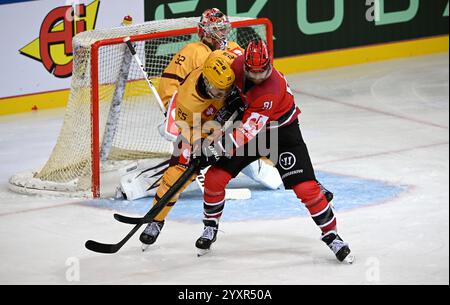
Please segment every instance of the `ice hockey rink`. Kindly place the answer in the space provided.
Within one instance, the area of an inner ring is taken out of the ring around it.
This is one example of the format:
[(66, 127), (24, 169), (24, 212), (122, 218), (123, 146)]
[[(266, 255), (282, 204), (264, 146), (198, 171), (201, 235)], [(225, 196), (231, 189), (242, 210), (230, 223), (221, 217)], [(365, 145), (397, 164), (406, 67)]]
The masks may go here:
[(150, 199), (131, 202), (104, 200), (79, 201), (71, 199), (31, 197), (8, 192), (8, 179), (12, 174), (42, 166), (51, 152), (63, 121), (64, 110), (50, 110), (18, 115), (0, 117), (0, 284), (276, 284), (449, 284), (449, 56), (445, 53), (435, 55), (367, 64), (287, 76), (302, 110), (301, 127), (320, 181), (335, 194), (334, 204), (337, 212), (340, 234), (349, 244), (357, 259), (354, 265), (339, 264), (330, 251), (320, 240), (320, 233), (298, 200), (288, 190), (268, 191), (243, 178), (234, 182), (233, 187), (248, 187), (252, 189), (252, 199), (247, 201), (227, 201), (217, 243), (210, 254), (197, 258), (194, 242), (202, 233), (202, 198), (198, 191), (188, 191), (173, 210), (157, 243), (145, 253), (141, 253), (138, 234), (116, 255), (97, 254), (84, 249), (85, 240), (92, 239), (104, 242), (117, 242), (131, 229), (128, 225), (117, 223), (112, 216), (115, 210), (131, 215), (143, 215), (150, 205)]

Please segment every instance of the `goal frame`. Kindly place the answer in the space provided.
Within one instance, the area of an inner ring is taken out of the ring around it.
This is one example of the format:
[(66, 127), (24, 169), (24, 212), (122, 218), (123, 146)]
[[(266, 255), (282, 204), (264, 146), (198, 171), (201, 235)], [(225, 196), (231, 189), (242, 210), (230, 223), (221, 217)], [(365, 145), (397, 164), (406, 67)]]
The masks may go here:
[[(91, 59), (90, 63), (91, 71), (91, 166), (92, 174), (91, 189), (93, 198), (100, 198), (100, 135), (99, 112), (99, 51), (100, 47), (122, 44), (125, 37), (116, 38), (100, 40), (92, 44), (91, 49)], [(195, 27), (166, 31), (154, 33), (130, 36), (131, 42), (135, 42), (146, 41), (154, 39), (196, 34), (199, 30)], [(249, 27), (253, 26), (264, 25), (266, 30), (266, 37), (269, 50), (273, 55), (273, 26), (271, 21), (266, 18), (257, 18), (248, 20), (231, 22), (233, 28)]]

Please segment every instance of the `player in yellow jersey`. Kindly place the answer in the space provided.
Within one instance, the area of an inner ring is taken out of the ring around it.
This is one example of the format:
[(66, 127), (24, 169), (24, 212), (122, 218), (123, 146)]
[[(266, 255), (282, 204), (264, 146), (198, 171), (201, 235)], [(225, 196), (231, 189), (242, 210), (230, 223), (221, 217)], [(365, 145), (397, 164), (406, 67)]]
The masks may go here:
[[(184, 81), (175, 97), (176, 101), (176, 123), (179, 128), (179, 135), (177, 141), (177, 146), (171, 159), (169, 168), (165, 171), (154, 200), (154, 204), (165, 194), (185, 171), (188, 168), (194, 148), (194, 144), (198, 144), (211, 133), (201, 129), (205, 122), (214, 121), (220, 112), (225, 107), (226, 99), (230, 95), (235, 78), (234, 73), (230, 66), (229, 62), (231, 58), (222, 55), (222, 51), (217, 51), (210, 55), (203, 66), (192, 71)], [(164, 219), (175, 204), (179, 196), (190, 183), (189, 181), (170, 201), (161, 213), (156, 216), (153, 222), (149, 223), (141, 235), (140, 240), (143, 244), (143, 251), (147, 247), (155, 242), (164, 224)], [(206, 167), (211, 160), (201, 154), (202, 167)], [(195, 131), (196, 128), (200, 128), (201, 133)]]
[[(176, 54), (164, 71), (161, 77), (158, 88), (158, 93), (168, 111), (166, 119), (158, 127), (158, 131), (162, 137), (169, 141), (176, 141), (178, 131), (174, 123), (174, 110), (176, 107), (176, 101), (172, 101), (173, 94), (178, 91), (181, 84), (192, 71), (203, 65), (207, 57), (216, 50), (224, 50), (234, 58), (243, 54), (243, 50), (237, 43), (227, 40), (231, 29), (231, 24), (227, 16), (217, 9), (213, 8), (204, 11), (198, 24), (198, 33), (200, 41), (188, 44)], [(162, 170), (166, 166), (167, 162), (156, 165), (152, 163), (151, 167), (143, 169), (139, 167), (139, 172), (145, 172), (145, 175), (138, 174), (131, 172), (122, 178), (120, 187), (118, 189), (117, 198), (125, 198), (133, 200), (149, 196), (154, 196), (155, 188), (158, 184)], [(255, 162), (241, 172), (269, 189), (276, 189), (283, 184), (276, 169), (271, 165), (260, 160)]]

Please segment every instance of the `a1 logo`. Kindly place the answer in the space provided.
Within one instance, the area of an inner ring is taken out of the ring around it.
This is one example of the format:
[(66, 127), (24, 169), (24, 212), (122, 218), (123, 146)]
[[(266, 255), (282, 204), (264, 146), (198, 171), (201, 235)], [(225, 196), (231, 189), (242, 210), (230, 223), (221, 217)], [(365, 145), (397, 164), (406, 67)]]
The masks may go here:
[(97, 19), (100, 4), (100, 0), (94, 0), (89, 4), (78, 4), (74, 6), (68, 5), (55, 8), (49, 12), (42, 22), (39, 37), (34, 40), (19, 50), (20, 54), (38, 61), (42, 63), (48, 72), (59, 78), (66, 78), (72, 75), (73, 50), (72, 39), (76, 34), (94, 29)]

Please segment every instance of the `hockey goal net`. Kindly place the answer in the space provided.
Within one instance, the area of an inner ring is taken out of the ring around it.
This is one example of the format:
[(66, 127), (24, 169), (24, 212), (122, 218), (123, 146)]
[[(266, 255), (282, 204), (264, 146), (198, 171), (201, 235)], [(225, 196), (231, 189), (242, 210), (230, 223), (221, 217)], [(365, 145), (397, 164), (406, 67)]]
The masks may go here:
[[(119, 183), (121, 175), (140, 162), (158, 161), (168, 158), (172, 151), (172, 143), (166, 141), (158, 134), (157, 125), (163, 120), (163, 116), (152, 93), (143, 77), (142, 73), (123, 42), (123, 38), (130, 37), (145, 67), (146, 71), (156, 86), (160, 77), (174, 55), (187, 44), (199, 40), (197, 33), (197, 23), (200, 18), (182, 18), (160, 21), (156, 21), (104, 30), (96, 30), (79, 34), (73, 38), (74, 57), (71, 90), (62, 128), (56, 144), (46, 164), (38, 171), (18, 174), (10, 178), (10, 189), (19, 193), (79, 197), (111, 197)], [(266, 40), (272, 49), (272, 25), (268, 19), (232, 18), (232, 31), (229, 38), (245, 48), (250, 41), (258, 38)]]

